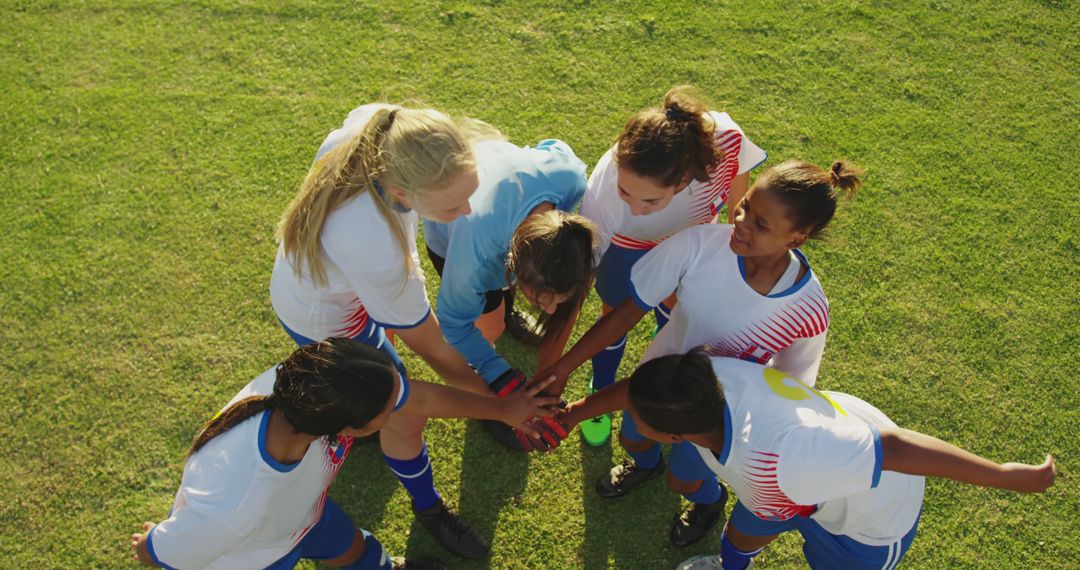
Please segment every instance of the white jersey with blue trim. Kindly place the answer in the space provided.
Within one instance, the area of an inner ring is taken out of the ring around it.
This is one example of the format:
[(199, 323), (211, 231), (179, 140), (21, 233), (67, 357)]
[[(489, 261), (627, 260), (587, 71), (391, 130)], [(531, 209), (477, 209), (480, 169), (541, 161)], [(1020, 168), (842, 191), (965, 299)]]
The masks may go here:
[(724, 151), (726, 157), (709, 172), (709, 180), (703, 182), (695, 180), (674, 196), (669, 204), (663, 210), (640, 216), (632, 215), (628, 205), (619, 197), (618, 180), (618, 167), (614, 160), (615, 146), (608, 150), (596, 165), (590, 177), (580, 212), (598, 225), (598, 252), (601, 257), (611, 244), (625, 249), (644, 250), (650, 249), (664, 239), (689, 226), (716, 222), (719, 210), (726, 201), (734, 178), (755, 168), (767, 159), (767, 153), (753, 143), (727, 113), (713, 111), (708, 114), (716, 124), (714, 138), (715, 144)]
[(796, 249), (793, 253), (806, 268), (805, 274), (786, 290), (775, 294), (762, 295), (748, 285), (742, 275), (741, 258), (729, 247), (734, 226), (727, 224), (708, 224), (688, 228), (664, 241), (636, 262), (631, 271), (631, 295), (642, 308), (648, 310), (658, 305), (674, 291), (679, 300), (672, 311), (670, 320), (648, 347), (642, 361), (670, 354), (680, 354), (703, 344), (711, 355), (739, 358), (773, 366), (788, 371), (810, 386), (815, 385), (829, 325), (829, 305), (820, 283), (805, 258)]
[[(270, 285), (271, 304), (280, 320), (295, 332), (316, 341), (337, 336), (354, 337), (368, 327), (369, 319), (388, 328), (403, 329), (420, 325), (431, 312), (417, 250), (418, 217), (414, 211), (397, 211), (393, 213), (405, 230), (408, 252), (403, 252), (390, 226), (379, 212), (371, 194), (364, 192), (345, 201), (327, 216), (320, 237), (320, 252), (328, 283), (320, 286), (314, 282), (305, 267), (297, 268), (279, 245)], [(352, 139), (368, 122), (375, 111), (385, 105), (372, 104), (359, 107), (348, 116), (342, 127), (329, 134), (316, 155), (316, 162), (336, 146)], [(408, 268), (403, 261), (406, 255), (411, 260)]]
[[(300, 462), (286, 465), (274, 460), (266, 450), (266, 432), (270, 411), (254, 415), (213, 438), (189, 458), (169, 518), (155, 526), (148, 536), (147, 545), (154, 562), (165, 568), (206, 568), (211, 569), (264, 568), (289, 553), (320, 519), (328, 490), (353, 445), (353, 437), (338, 435), (330, 444), (325, 437), (314, 441)], [(228, 405), (248, 396), (272, 394), (276, 374), (273, 367), (247, 385)]]
[(810, 516), (831, 534), (844, 535), (870, 546), (887, 546), (900, 540), (915, 525), (921, 509), (925, 483), (924, 477), (882, 470), (882, 452), (879, 429), (897, 427), (882, 412), (866, 402), (851, 395), (815, 390), (785, 372), (736, 359), (713, 357), (712, 364), (724, 393), (724, 442), (719, 454), (695, 444), (705, 464), (733, 489), (745, 508), (763, 520), (786, 520), (795, 516)]

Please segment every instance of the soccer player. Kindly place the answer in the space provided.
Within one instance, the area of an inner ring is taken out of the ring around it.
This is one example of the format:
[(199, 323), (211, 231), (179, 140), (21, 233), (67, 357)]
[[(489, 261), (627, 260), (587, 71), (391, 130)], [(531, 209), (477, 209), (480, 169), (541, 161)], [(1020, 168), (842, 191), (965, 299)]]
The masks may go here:
[[(600, 261), (595, 288), (603, 304), (602, 314), (607, 314), (629, 297), (630, 271), (635, 262), (661, 241), (687, 227), (717, 222), (719, 209), (725, 202), (738, 203), (747, 191), (750, 171), (767, 159), (767, 155), (749, 139), (727, 113), (708, 110), (690, 87), (682, 86), (671, 89), (665, 96), (662, 105), (640, 111), (627, 122), (615, 145), (604, 154), (592, 172), (580, 212), (598, 225)], [(624, 335), (592, 357), (592, 389), (599, 390), (614, 382), (627, 340)], [(599, 446), (607, 442), (611, 432), (611, 416), (605, 415), (582, 424), (582, 436), (590, 445)], [(659, 331), (669, 318), (672, 300), (655, 304), (653, 310)]]
[[(391, 330), (452, 386), (488, 395), (485, 383), (444, 339), (437, 319), (432, 317), (416, 247), (418, 215), (447, 222), (469, 212), (469, 199), (479, 184), (473, 141), (486, 135), (478, 123), (458, 124), (437, 111), (371, 103), (351, 111), (343, 126), (327, 135), (299, 192), (284, 213), (276, 234), (280, 244), (270, 284), (271, 303), (286, 332), (301, 346), (332, 336), (351, 337), (386, 351), (404, 378), (408, 373), (384, 331)], [(432, 464), (423, 436), (426, 417), (395, 413), (378, 437), (385, 460), (411, 496), (413, 508), (422, 524), (445, 547), (463, 557), (474, 558), (486, 555), (489, 544), (446, 506), (434, 485)]]
[(750, 566), (753, 557), (782, 532), (797, 530), (803, 536), (805, 556), (811, 568), (892, 569), (900, 562), (914, 539), (921, 510), (926, 476), (944, 477), (966, 483), (1021, 492), (1041, 492), (1053, 484), (1056, 472), (1052, 456), (1040, 465), (1013, 463), (998, 464), (927, 435), (899, 428), (880, 411), (860, 398), (841, 393), (818, 391), (789, 373), (738, 359), (710, 357), (700, 351), (663, 356), (641, 365), (629, 379), (574, 405), (593, 408), (576, 415), (586, 417), (599, 411), (617, 409), (626, 404), (640, 432), (656, 441), (692, 444), (698, 461), (730, 485), (739, 498), (723, 533), (720, 554), (689, 559), (678, 567), (683, 570), (741, 570)]
[[(544, 337), (539, 349), (540, 366), (551, 366), (562, 352), (578, 311), (587, 296), (593, 277), (595, 235), (593, 224), (581, 216), (566, 213), (577, 205), (586, 187), (585, 166), (564, 142), (549, 139), (540, 142), (536, 148), (521, 148), (505, 141), (485, 141), (475, 146), (480, 185), (470, 199), (470, 212), (450, 223), (424, 218), (424, 236), (430, 257), (441, 278), (435, 311), (446, 339), (482, 377), (494, 394), (503, 395), (524, 386), (526, 377), (498, 354), (493, 345), (504, 330), (502, 290), (515, 283), (525, 298), (541, 309), (540, 328)], [(556, 445), (566, 431), (550, 420), (543, 427), (544, 439), (531, 442), (496, 422), (484, 422), (485, 428), (502, 444), (517, 450), (547, 449)]]
[(147, 565), (166, 568), (292, 568), (302, 558), (319, 560), (326, 565), (361, 570), (400, 568), (446, 568), (434, 562), (390, 560), (377, 538), (354, 526), (348, 515), (328, 497), (328, 490), (356, 438), (380, 431), (398, 412), (426, 417), (467, 417), (496, 418), (529, 429), (521, 423), (534, 415), (549, 413), (543, 407), (554, 399), (532, 397), (538, 390), (530, 388), (501, 401), (438, 385), (409, 381), (385, 352), (348, 338), (334, 338), (301, 347), (283, 362), (260, 375), (239, 392), (196, 436), (187, 460), (181, 483), (168, 518), (158, 524), (144, 523), (142, 532), (130, 536), (136, 559)]
[[(837, 160), (827, 171), (804, 161), (788, 161), (764, 171), (736, 208), (735, 225), (706, 224), (688, 228), (662, 242), (636, 262), (631, 271), (630, 298), (598, 322), (550, 371), (537, 373), (537, 379), (552, 373), (560, 379), (552, 389), (558, 395), (571, 371), (632, 328), (647, 313), (675, 291), (679, 300), (666, 327), (655, 337), (642, 359), (642, 363), (666, 354), (680, 354), (703, 343), (712, 354), (766, 363), (788, 371), (810, 386), (815, 383), (829, 323), (828, 305), (823, 289), (798, 247), (824, 231), (835, 213), (838, 192), (855, 190), (860, 183), (858, 169)], [(710, 471), (698, 468), (691, 446), (683, 444), (671, 449), (668, 485), (691, 502), (674, 521), (670, 537), (674, 545), (684, 546), (700, 540), (722, 517), (727, 494)], [(637, 431), (633, 418), (624, 413), (619, 441), (631, 456), (597, 483), (599, 495), (609, 498), (621, 496), (665, 471), (660, 445)]]

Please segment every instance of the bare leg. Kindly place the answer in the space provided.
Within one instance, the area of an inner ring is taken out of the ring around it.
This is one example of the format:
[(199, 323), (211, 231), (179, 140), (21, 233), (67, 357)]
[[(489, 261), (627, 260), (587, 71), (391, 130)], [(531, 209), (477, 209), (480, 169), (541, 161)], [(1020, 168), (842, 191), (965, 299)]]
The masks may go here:
[(380, 441), (382, 450), (385, 455), (395, 459), (407, 460), (416, 457), (421, 453), (423, 446), (423, 431), (427, 418), (397, 412), (390, 414), (388, 422), (380, 432)]
[(505, 303), (501, 303), (496, 309), (488, 313), (483, 314), (477, 319), (476, 324), (487, 341), (493, 345), (501, 336), (505, 330), (505, 322), (504, 318), (505, 308)]

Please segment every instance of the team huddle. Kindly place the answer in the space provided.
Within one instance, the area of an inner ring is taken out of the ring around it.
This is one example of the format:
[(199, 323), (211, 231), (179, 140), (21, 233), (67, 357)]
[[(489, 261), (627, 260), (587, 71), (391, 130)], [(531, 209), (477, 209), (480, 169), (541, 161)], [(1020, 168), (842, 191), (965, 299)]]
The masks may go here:
[[(245, 386), (195, 437), (169, 517), (130, 537), (137, 560), (162, 568), (293, 568), (302, 557), (349, 569), (445, 568), (439, 561), (391, 558), (374, 536), (358, 528), (327, 492), (354, 442), (377, 433), (384, 460), (409, 494), (417, 521), (446, 549), (462, 558), (486, 557), (490, 544), (446, 504), (434, 484), (432, 459), (423, 434), (428, 417), (480, 418), (488, 434), (511, 450), (552, 452), (577, 424), (587, 444), (601, 447), (611, 439), (611, 413), (623, 412), (617, 440), (629, 457), (595, 484), (601, 498), (621, 497), (665, 472), (668, 486), (689, 502), (673, 519), (669, 540), (678, 547), (698, 542), (723, 520), (730, 492), (737, 500), (720, 536), (720, 553), (688, 559), (677, 568), (738, 570), (754, 566), (754, 556), (782, 532), (798, 530), (811, 568), (895, 568), (910, 547), (918, 528), (926, 475), (1028, 493), (1051, 487), (1056, 473), (1052, 456), (1040, 465), (992, 462), (922, 433), (901, 429), (874, 406), (854, 396), (822, 390), (816, 383), (830, 322), (826, 292), (800, 247), (826, 230), (842, 197), (861, 187), (861, 170), (841, 160), (826, 168), (792, 159), (749, 176), (768, 157), (728, 114), (707, 109), (691, 88), (668, 91), (661, 105), (635, 113), (591, 173), (566, 142), (550, 139), (521, 148), (481, 121), (451, 119), (438, 111), (379, 104), (358, 106), (323, 142), (306, 177), (277, 227), (279, 247), (270, 282), (270, 301), (279, 323), (300, 348)], [(629, 331), (650, 311), (657, 322), (653, 338), (633, 375), (616, 382)], [(530, 375), (514, 368), (495, 348), (505, 331), (537, 348), (537, 369)], [(402, 341), (445, 381), (443, 386), (411, 378), (394, 345)], [(602, 315), (572, 347), (566, 347), (584, 303), (594, 289), (603, 305)], [(589, 396), (568, 404), (561, 398), (572, 372), (591, 360)], [(441, 278), (434, 309), (430, 306), (417, 243), (422, 218), (425, 252)], [(515, 298), (528, 300), (540, 317), (514, 308)]]

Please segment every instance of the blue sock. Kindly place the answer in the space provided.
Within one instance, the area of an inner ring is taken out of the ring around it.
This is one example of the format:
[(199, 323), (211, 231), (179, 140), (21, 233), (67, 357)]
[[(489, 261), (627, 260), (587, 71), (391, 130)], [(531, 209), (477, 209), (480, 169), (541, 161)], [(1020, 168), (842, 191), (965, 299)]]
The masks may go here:
[(705, 505), (709, 505), (717, 503), (722, 497), (722, 491), (718, 480), (711, 480), (705, 479), (698, 490), (688, 494), (683, 495), (685, 498), (694, 503)]
[(662, 457), (662, 450), (660, 444), (654, 444), (650, 449), (642, 452), (638, 452), (627, 450), (628, 453), (634, 461), (637, 466), (642, 468), (649, 469), (654, 467), (658, 464)]
[(603, 350), (592, 358), (592, 363), (593, 375), (592, 386), (594, 390), (600, 390), (614, 383), (616, 379), (618, 368), (624, 353), (626, 344), (626, 337), (625, 335), (617, 341)]
[(413, 506), (415, 510), (420, 511), (432, 507), (441, 501), (441, 497), (434, 487), (431, 462), (425, 442), (419, 455), (413, 459), (405, 460), (395, 459), (384, 455), (384, 460), (394, 473), (413, 499)]
[(744, 552), (736, 548), (728, 539), (725, 528), (721, 541), (721, 552), (722, 566), (723, 570), (744, 570), (747, 566), (752, 558), (759, 553), (761, 549), (749, 552)]
[(662, 303), (661, 303), (652, 310), (657, 323), (656, 332), (658, 332), (666, 325), (670, 318), (671, 309)]
[(351, 564), (341, 567), (345, 570), (392, 570), (392, 563), (389, 556), (386, 554), (382, 545), (373, 535), (366, 531), (361, 530), (365, 538), (364, 543), (365, 543), (364, 552), (361, 558)]

